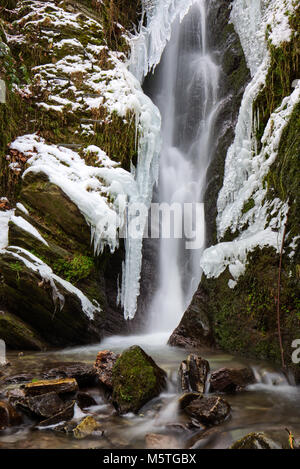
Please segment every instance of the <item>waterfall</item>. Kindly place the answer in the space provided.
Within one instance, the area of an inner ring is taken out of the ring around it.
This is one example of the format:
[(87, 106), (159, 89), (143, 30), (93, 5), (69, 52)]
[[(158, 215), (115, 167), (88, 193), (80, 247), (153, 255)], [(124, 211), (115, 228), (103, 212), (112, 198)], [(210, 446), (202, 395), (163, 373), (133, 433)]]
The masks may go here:
[[(159, 109), (162, 117), (162, 148), (160, 156), (160, 178), (156, 196), (159, 203), (178, 204), (184, 209), (184, 204), (200, 204), (203, 200), (206, 184), (206, 175), (212, 151), (212, 137), (219, 104), (218, 98), (219, 76), (219, 67), (215, 62), (208, 43), (207, 30), (208, 5), (206, 0), (196, 0), (182, 22), (179, 14), (173, 23), (171, 38), (165, 49), (161, 62), (152, 81), (150, 93), (152, 99)], [(153, 331), (168, 331), (176, 327), (199, 284), (201, 278), (200, 259), (203, 249), (186, 249), (186, 236), (179, 240), (174, 237), (170, 239), (159, 239), (159, 286), (150, 305), (148, 330)], [(204, 226), (204, 211), (200, 219), (195, 220)], [(184, 224), (183, 218), (173, 223)], [(184, 1), (181, 8), (185, 8)]]

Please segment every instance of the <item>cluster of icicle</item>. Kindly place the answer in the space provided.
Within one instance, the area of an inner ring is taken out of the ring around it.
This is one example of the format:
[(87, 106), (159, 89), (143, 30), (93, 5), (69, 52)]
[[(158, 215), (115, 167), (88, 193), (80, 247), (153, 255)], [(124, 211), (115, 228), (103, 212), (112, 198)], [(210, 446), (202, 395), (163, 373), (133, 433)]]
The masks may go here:
[[(229, 281), (229, 287), (234, 288), (240, 275), (244, 272), (248, 252), (259, 246), (272, 246), (279, 251), (281, 246), (284, 227), (288, 209), (288, 205), (279, 199), (274, 199), (271, 203), (265, 200), (266, 190), (263, 181), (277, 155), (281, 136), (300, 97), (300, 89), (298, 81), (292, 94), (284, 99), (279, 108), (271, 115), (262, 138), (262, 149), (258, 154), (254, 137), (256, 125), (259, 121), (259, 116), (253, 114), (253, 103), (264, 85), (270, 64), (270, 56), (267, 48), (266, 37), (267, 27), (269, 31), (269, 38), (276, 47), (292, 38), (292, 32), (289, 25), (287, 12), (292, 13), (296, 3), (292, 0), (234, 0), (231, 15), (231, 19), (240, 38), (252, 79), (245, 91), (241, 105), (233, 143), (229, 150), (226, 158), (224, 180), (218, 199), (217, 232), (220, 241), (228, 229), (233, 233), (237, 231), (239, 235), (233, 242), (220, 243), (205, 250), (201, 260), (201, 266), (207, 276), (217, 278), (228, 266), (233, 279)], [(244, 213), (243, 208), (251, 198), (254, 202), (254, 207)]]

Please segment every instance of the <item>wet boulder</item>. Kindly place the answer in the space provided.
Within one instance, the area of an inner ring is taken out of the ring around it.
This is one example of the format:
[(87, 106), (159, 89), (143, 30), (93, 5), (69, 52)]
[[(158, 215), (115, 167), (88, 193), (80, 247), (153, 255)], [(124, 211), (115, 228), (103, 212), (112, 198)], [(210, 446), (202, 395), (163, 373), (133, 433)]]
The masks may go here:
[(20, 424), (22, 422), (22, 418), (17, 412), (12, 405), (7, 402), (1, 401), (0, 402), (0, 430), (2, 430), (6, 428), (7, 427)]
[(65, 406), (61, 411), (54, 415), (40, 422), (39, 421), (38, 427), (42, 427), (41, 428), (59, 424), (59, 423), (64, 422), (71, 420), (74, 416), (74, 411), (75, 401), (72, 401), (72, 402), (66, 405)]
[(120, 414), (124, 414), (130, 412), (137, 413), (145, 403), (158, 396), (164, 388), (166, 384), (166, 372), (159, 368), (151, 357), (146, 354), (139, 346), (133, 346), (123, 352), (114, 365), (112, 371), (112, 384), (113, 388), (112, 403)]
[(51, 417), (56, 414), (62, 411), (66, 406), (66, 405), (58, 395), (54, 392), (50, 392), (45, 394), (25, 398), (20, 400), (15, 404), (18, 408), (23, 410), (28, 413), (32, 414), (38, 418), (43, 419)]
[(222, 368), (212, 373), (210, 379), (210, 390), (213, 392), (225, 392), (229, 393), (238, 391), (243, 390), (246, 386), (255, 382), (255, 378), (253, 373), (251, 369), (247, 368), (238, 369), (230, 368)]
[(250, 433), (241, 439), (235, 442), (230, 448), (231, 449), (280, 449), (280, 447), (264, 433), (262, 432), (258, 432), (260, 433)]
[(23, 386), (25, 396), (35, 396), (51, 392), (55, 392), (58, 394), (72, 393), (78, 391), (78, 386), (77, 381), (73, 378), (63, 378), (65, 379), (42, 380), (29, 383)]
[(205, 389), (205, 386), (210, 368), (208, 361), (204, 360), (199, 356), (194, 354), (190, 354), (187, 359), (182, 362), (179, 369), (179, 374), (180, 388), (184, 393), (193, 392), (203, 393)]
[(102, 384), (111, 390), (113, 385), (112, 382), (112, 369), (120, 355), (116, 354), (113, 352), (107, 350), (103, 350), (98, 353), (94, 366), (94, 369), (98, 382)]
[(183, 410), (185, 407), (189, 405), (192, 401), (201, 397), (201, 394), (199, 393), (190, 392), (182, 394), (178, 400), (178, 402), (179, 408)]
[(193, 419), (197, 421), (206, 426), (212, 426), (217, 425), (221, 423), (226, 420), (230, 413), (230, 405), (223, 399), (219, 397), (205, 397), (203, 396), (199, 398), (192, 401), (189, 405), (184, 408), (184, 412)]

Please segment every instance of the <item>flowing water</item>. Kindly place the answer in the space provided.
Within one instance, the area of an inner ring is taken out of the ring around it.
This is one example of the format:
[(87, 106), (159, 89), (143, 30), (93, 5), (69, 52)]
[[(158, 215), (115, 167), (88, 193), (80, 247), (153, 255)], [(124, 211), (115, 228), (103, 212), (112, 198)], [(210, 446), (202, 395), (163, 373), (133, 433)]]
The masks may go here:
[[(205, 231), (204, 211), (200, 209), (196, 213), (196, 204), (202, 203), (206, 186), (206, 174), (211, 155), (211, 141), (219, 105), (218, 95), (219, 83), (219, 67), (214, 61), (207, 40), (207, 9), (206, 0), (198, 0), (192, 7), (184, 20), (180, 23), (179, 18), (173, 25), (171, 39), (163, 55), (161, 63), (150, 83), (149, 95), (160, 110), (162, 117), (162, 148), (160, 158), (160, 174), (157, 198), (158, 203), (177, 204), (182, 207), (182, 217), (174, 219), (174, 231), (186, 226), (187, 219), (186, 204), (192, 204), (194, 212), (189, 214), (191, 226), (199, 234), (204, 243)], [(204, 246), (199, 243), (195, 249), (190, 249), (186, 242), (189, 236), (185, 228), (183, 238), (160, 239), (159, 258), (159, 286), (150, 307), (148, 329), (152, 331), (169, 331), (175, 328), (198, 286), (201, 277), (200, 258)], [(168, 214), (163, 214), (162, 224), (166, 219)]]
[(129, 414), (124, 416), (118, 416), (100, 389), (87, 389), (97, 402), (97, 406), (87, 408), (82, 411), (77, 407), (73, 418), (79, 422), (83, 416), (91, 415), (98, 420), (105, 432), (105, 436), (100, 438), (87, 438), (83, 440), (76, 440), (70, 435), (58, 432), (54, 427), (44, 430), (35, 430), (26, 422), (21, 427), (15, 427), (0, 433), (0, 448), (101, 448), (105, 449), (124, 448), (146, 448), (146, 434), (151, 433), (167, 435), (171, 438), (175, 449), (195, 447), (200, 448), (228, 448), (233, 442), (252, 431), (265, 431), (280, 444), (287, 444), (287, 428), (300, 437), (300, 396), (299, 387), (291, 386), (283, 375), (266, 364), (251, 363), (226, 354), (207, 351), (200, 352), (209, 362), (212, 371), (224, 366), (235, 367), (251, 365), (256, 373), (257, 383), (248, 387), (244, 392), (223, 396), (231, 405), (231, 416), (225, 423), (211, 429), (207, 434), (202, 429), (185, 431), (181, 426), (186, 423), (186, 417), (178, 414), (177, 401), (180, 394), (177, 387), (177, 374), (180, 362), (186, 358), (187, 351), (165, 345), (167, 338), (166, 334), (151, 334), (146, 336), (112, 337), (97, 345), (48, 353), (33, 353), (25, 352), (20, 358), (17, 353), (10, 353), (8, 357), (12, 366), (8, 368), (10, 376), (20, 373), (29, 373), (37, 379), (43, 371), (61, 364), (80, 362), (93, 363), (99, 350), (108, 349), (119, 352), (134, 344), (138, 344), (168, 373), (168, 388), (158, 397), (147, 404), (138, 415)]

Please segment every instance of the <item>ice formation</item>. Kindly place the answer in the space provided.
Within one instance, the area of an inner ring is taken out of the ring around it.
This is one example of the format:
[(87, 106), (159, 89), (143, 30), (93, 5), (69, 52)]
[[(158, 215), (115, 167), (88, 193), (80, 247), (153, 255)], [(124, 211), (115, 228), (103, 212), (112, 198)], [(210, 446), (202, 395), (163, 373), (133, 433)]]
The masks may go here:
[(34, 227), (27, 221), (22, 217), (13, 215), (10, 220), (23, 230), (27, 232), (32, 236), (34, 237), (47, 246), (49, 246), (48, 245), (47, 241), (43, 238), (35, 227)]
[(187, 13), (192, 4), (198, 0), (143, 0), (143, 19), (145, 15), (147, 19), (147, 26), (143, 26), (143, 20), (141, 22), (140, 32), (131, 38), (131, 54), (129, 68), (132, 73), (142, 82), (143, 78), (159, 63), (165, 47), (171, 36), (171, 30), (173, 22), (179, 18), (181, 21)]
[[(262, 151), (257, 155), (252, 131), (255, 125), (255, 120), (252, 110), (252, 104), (265, 82), (270, 62), (270, 58), (265, 39), (268, 26), (269, 38), (276, 47), (282, 42), (290, 40), (292, 33), (288, 24), (286, 12), (292, 13), (295, 7), (293, 0), (275, 0), (271, 2), (264, 0), (234, 0), (231, 18), (239, 35), (251, 73), (252, 79), (245, 91), (242, 102), (235, 134), (235, 139), (227, 154), (223, 186), (219, 194), (218, 201), (217, 232), (220, 241), (229, 228), (232, 232), (241, 232), (233, 242), (220, 243), (205, 250), (201, 260), (201, 265), (207, 277), (218, 277), (228, 266), (233, 278), (229, 283), (230, 288), (234, 288), (238, 277), (244, 272), (247, 254), (257, 246), (272, 246), (279, 251), (281, 245), (284, 227), (288, 209), (288, 205), (277, 199), (270, 202), (265, 201), (266, 190), (263, 184), (263, 180), (273, 162), (275, 161), (282, 133), (289, 120), (295, 106), (300, 101), (300, 85), (296, 83), (295, 89), (291, 95), (285, 98), (280, 106), (271, 116), (262, 139)], [(243, 214), (244, 204), (252, 198), (255, 206)], [(270, 221), (266, 221), (270, 214)]]

